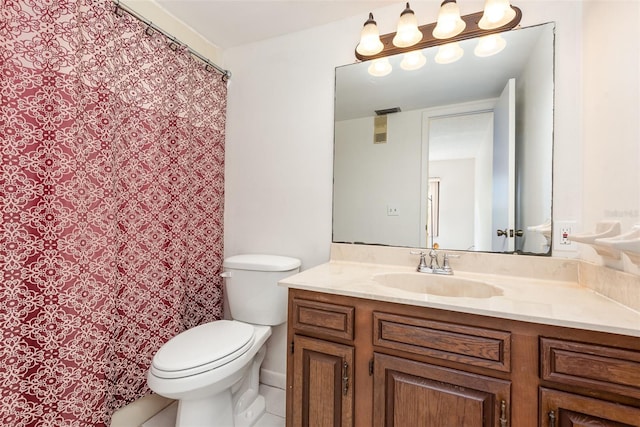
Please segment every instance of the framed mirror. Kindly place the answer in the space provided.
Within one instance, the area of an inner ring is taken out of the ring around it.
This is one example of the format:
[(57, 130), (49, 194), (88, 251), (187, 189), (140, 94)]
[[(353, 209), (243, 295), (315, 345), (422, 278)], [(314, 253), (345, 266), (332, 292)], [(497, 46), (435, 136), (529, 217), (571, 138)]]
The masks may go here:
[(371, 244), (428, 248), (437, 243), (440, 249), (550, 255), (551, 227), (554, 67), (554, 23), (550, 23), (502, 33), (506, 46), (491, 57), (473, 54), (479, 40), (471, 39), (458, 43), (464, 55), (455, 62), (444, 64), (435, 62), (439, 47), (422, 50), (427, 62), (420, 69), (408, 71), (401, 67), (403, 55), (388, 57), (392, 72), (383, 76), (370, 75), (371, 61), (336, 67), (333, 229), (333, 242)]

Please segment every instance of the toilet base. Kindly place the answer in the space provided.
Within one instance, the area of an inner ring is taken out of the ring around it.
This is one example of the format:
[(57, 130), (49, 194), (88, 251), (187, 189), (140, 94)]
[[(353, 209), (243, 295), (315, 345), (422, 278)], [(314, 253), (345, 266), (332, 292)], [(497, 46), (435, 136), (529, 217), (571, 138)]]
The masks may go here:
[(179, 400), (176, 419), (176, 427), (251, 427), (263, 416), (266, 411), (266, 404), (265, 399), (262, 395), (258, 395), (252, 403), (243, 411), (234, 416), (232, 409), (232, 396), (229, 390), (225, 390), (217, 395), (211, 397), (195, 400)]
[(179, 400), (176, 421), (176, 427), (213, 427), (215, 421), (215, 426), (228, 426), (230, 427), (234, 425), (231, 400), (232, 398), (230, 390), (224, 390), (216, 395), (200, 399)]
[(266, 403), (265, 399), (262, 395), (258, 395), (252, 404), (244, 411), (240, 413), (235, 415), (235, 427), (251, 427), (263, 416), (266, 411)]

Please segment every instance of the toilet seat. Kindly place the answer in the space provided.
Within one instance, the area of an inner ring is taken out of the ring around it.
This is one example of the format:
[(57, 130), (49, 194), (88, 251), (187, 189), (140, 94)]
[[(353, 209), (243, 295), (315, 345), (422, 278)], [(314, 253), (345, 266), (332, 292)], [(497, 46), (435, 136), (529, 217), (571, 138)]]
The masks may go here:
[(214, 369), (232, 361), (242, 355), (253, 345), (255, 337), (255, 328), (251, 325), (237, 321), (229, 320), (219, 320), (194, 327), (177, 335), (162, 346), (153, 359), (150, 372), (157, 377), (171, 379), (196, 375)]

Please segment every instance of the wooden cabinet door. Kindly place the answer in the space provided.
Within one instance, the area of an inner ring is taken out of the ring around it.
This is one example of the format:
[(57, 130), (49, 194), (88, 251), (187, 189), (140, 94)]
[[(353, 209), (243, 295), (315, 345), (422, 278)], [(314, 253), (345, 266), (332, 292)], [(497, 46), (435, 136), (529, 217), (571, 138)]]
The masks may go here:
[(541, 388), (540, 395), (540, 427), (640, 427), (640, 408), (631, 407), (619, 404), (578, 395), (549, 389)]
[(293, 406), (291, 427), (351, 427), (353, 423), (353, 367), (354, 351), (353, 347), (298, 335), (294, 335), (293, 372), (294, 377), (292, 395)]
[(507, 381), (381, 354), (374, 353), (374, 427), (406, 427), (410, 426), (433, 427), (509, 427), (509, 410), (511, 383)]

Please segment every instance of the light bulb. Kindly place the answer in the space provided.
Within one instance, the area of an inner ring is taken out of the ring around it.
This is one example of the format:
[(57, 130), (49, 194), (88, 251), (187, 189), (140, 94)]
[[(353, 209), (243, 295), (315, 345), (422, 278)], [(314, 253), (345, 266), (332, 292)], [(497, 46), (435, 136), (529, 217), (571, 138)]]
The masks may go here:
[(373, 17), (372, 13), (370, 13), (369, 18), (365, 23), (361, 32), (361, 40), (356, 48), (356, 52), (362, 55), (367, 56), (375, 55), (383, 50), (383, 44), (380, 39), (377, 25)]
[(453, 42), (440, 46), (435, 58), (435, 62), (439, 64), (447, 64), (452, 63), (458, 60), (463, 56), (464, 52), (457, 42)]
[(408, 71), (416, 70), (422, 67), (426, 64), (426, 58), (421, 51), (412, 51), (404, 54), (403, 59), (400, 64), (401, 68)]
[(376, 77), (382, 77), (388, 75), (392, 71), (392, 67), (387, 57), (383, 57), (385, 58), (374, 59), (368, 69), (369, 74)]
[(410, 8), (409, 4), (407, 1), (405, 10), (401, 14), (399, 19), (396, 33), (392, 41), (393, 45), (397, 47), (410, 47), (422, 40), (423, 36), (422, 32), (418, 29), (417, 20), (414, 13)]
[(479, 57), (486, 57), (494, 55), (498, 53), (503, 50), (506, 46), (506, 40), (498, 34), (490, 34), (492, 35), (484, 36), (479, 38), (478, 43), (474, 51), (474, 54)]
[(446, 0), (442, 2), (436, 26), (433, 31), (433, 37), (440, 39), (444, 39), (453, 37), (459, 34), (465, 29), (466, 25), (465, 21), (462, 20), (460, 16), (460, 10), (455, 0)]
[(503, 26), (507, 24), (515, 18), (516, 14), (515, 10), (511, 6), (509, 0), (486, 0), (482, 17), (478, 23), (478, 27), (485, 30), (495, 29)]

